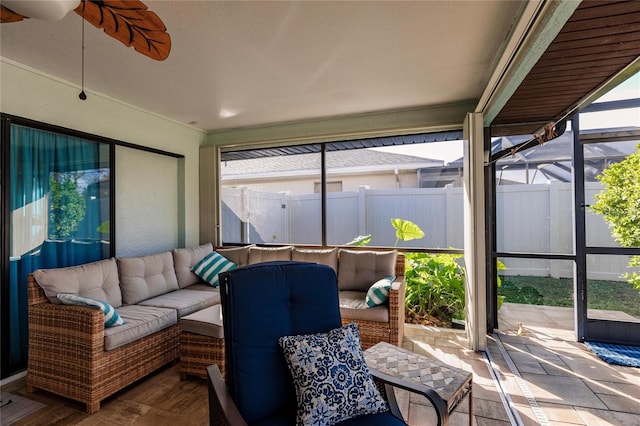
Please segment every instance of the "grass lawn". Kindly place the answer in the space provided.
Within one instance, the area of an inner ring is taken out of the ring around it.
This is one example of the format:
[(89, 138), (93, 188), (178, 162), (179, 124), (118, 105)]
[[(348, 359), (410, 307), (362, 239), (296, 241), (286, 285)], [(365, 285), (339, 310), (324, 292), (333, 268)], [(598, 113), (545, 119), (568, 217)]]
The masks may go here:
[[(499, 295), (505, 296), (505, 302), (553, 306), (573, 307), (573, 279), (561, 279), (546, 277), (520, 276), (502, 276), (502, 284), (497, 291)], [(594, 280), (588, 280), (587, 296), (588, 308), (619, 311), (625, 312), (636, 317), (640, 318), (640, 291), (636, 289), (630, 284), (626, 282)]]

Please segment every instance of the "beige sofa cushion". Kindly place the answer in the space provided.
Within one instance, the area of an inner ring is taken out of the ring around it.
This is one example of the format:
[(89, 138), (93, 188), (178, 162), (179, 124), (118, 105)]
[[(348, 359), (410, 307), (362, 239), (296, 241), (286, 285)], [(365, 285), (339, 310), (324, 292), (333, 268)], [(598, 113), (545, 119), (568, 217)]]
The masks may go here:
[(172, 250), (175, 271), (179, 287), (183, 288), (201, 281), (199, 277), (192, 272), (190, 269), (206, 256), (213, 252), (213, 246), (209, 243), (197, 247), (176, 249)]
[(349, 290), (365, 292), (366, 293), (370, 286), (379, 280), (391, 276), (395, 276), (395, 265), (397, 254), (397, 250), (389, 251), (359, 251), (342, 249), (339, 251), (338, 284), (339, 290)]
[(249, 255), (250, 249), (255, 245), (247, 245), (249, 246), (226, 248), (220, 248), (216, 249), (216, 253), (217, 252), (229, 260), (234, 263), (239, 267), (249, 264)]
[(352, 291), (339, 291), (339, 302), (341, 317), (342, 319), (372, 321), (376, 322), (389, 323), (389, 308), (388, 304), (385, 304), (373, 307), (367, 307), (365, 300), (366, 292)]
[(122, 295), (119, 283), (118, 272), (115, 258), (71, 267), (50, 269), (41, 269), (33, 272), (33, 276), (44, 291), (47, 297), (52, 303), (61, 304), (57, 297), (57, 293), (71, 293), (107, 302), (115, 308), (122, 306)]
[(299, 249), (294, 247), (291, 260), (296, 261), (311, 262), (330, 266), (337, 274), (338, 266), (338, 248), (330, 249)]
[(249, 258), (248, 263), (252, 264), (271, 261), (280, 261), (291, 260), (293, 246), (286, 246), (284, 247), (273, 248), (257, 247), (251, 247), (249, 253)]
[(170, 251), (160, 253), (146, 256), (137, 257), (121, 258), (117, 258), (122, 294), (122, 299), (124, 304), (135, 304), (141, 301), (175, 290), (179, 289), (173, 262), (173, 258)]
[(111, 350), (135, 341), (143, 337), (147, 336), (171, 326), (177, 323), (177, 315), (176, 310), (172, 309), (135, 305), (129, 305), (118, 308), (117, 311), (125, 323), (117, 327), (105, 328), (104, 333), (104, 340), (105, 350)]
[(138, 305), (143, 306), (152, 306), (164, 308), (170, 308), (176, 310), (179, 318), (208, 307), (220, 303), (221, 300), (219, 292), (215, 292), (181, 289), (179, 290), (170, 292), (139, 302)]

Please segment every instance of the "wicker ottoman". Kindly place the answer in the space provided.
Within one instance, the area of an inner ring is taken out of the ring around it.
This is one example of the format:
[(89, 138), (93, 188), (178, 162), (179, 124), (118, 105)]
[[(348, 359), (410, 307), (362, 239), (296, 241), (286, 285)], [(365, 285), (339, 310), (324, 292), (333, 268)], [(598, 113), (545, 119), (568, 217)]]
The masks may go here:
[(206, 379), (206, 367), (217, 363), (224, 379), (225, 375), (225, 352), (221, 305), (218, 304), (186, 316), (179, 320), (180, 330), (180, 375), (182, 380), (186, 379), (188, 375), (198, 376)]

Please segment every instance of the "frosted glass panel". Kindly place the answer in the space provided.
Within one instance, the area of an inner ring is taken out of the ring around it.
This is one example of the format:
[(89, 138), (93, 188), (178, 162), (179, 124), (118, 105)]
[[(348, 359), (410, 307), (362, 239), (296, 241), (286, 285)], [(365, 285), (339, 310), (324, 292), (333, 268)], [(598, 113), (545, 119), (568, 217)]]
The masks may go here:
[(154, 253), (177, 247), (179, 243), (179, 196), (178, 185), (180, 181), (178, 170), (178, 160), (172, 157), (120, 146), (116, 148), (116, 256), (131, 256)]

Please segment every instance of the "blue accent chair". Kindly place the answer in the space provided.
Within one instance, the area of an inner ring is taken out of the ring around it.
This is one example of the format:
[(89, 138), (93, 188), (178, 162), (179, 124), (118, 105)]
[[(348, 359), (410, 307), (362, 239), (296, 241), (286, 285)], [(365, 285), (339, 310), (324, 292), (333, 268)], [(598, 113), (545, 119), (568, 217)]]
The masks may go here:
[[(283, 262), (269, 262), (246, 266), (220, 275), (226, 357), (227, 379), (226, 386), (216, 364), (208, 367), (210, 425), (295, 425), (297, 408), (293, 381), (278, 343), (278, 338), (284, 336), (317, 333), (323, 333), (341, 326), (336, 275), (331, 267), (311, 263), (287, 261)], [(386, 378), (384, 384), (372, 369), (372, 376), (390, 408), (388, 412), (357, 417), (341, 423), (348, 426), (405, 425), (397, 405), (391, 385), (411, 390), (411, 385)]]

